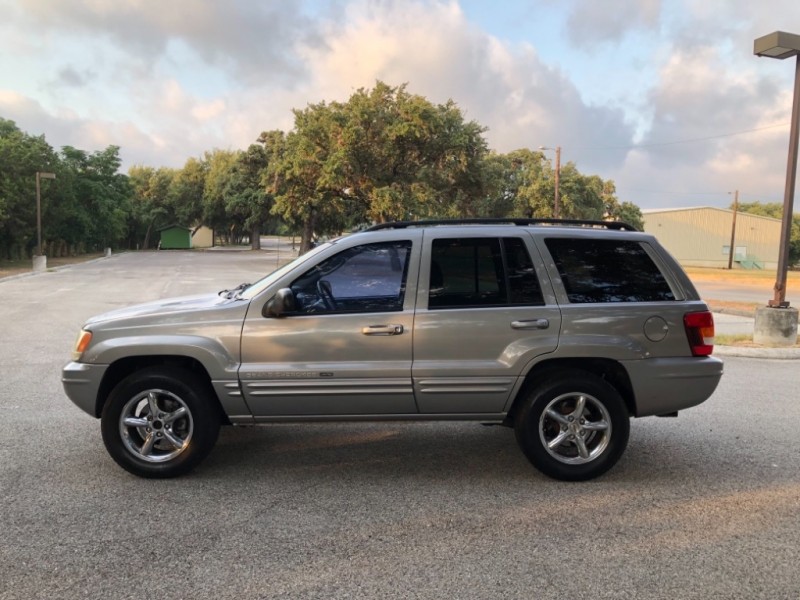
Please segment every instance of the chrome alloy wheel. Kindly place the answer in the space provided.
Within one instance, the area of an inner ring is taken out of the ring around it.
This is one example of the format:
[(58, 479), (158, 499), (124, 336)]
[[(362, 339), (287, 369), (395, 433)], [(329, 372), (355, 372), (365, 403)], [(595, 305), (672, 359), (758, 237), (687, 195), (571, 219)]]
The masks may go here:
[(609, 412), (599, 400), (588, 394), (574, 392), (560, 395), (549, 402), (539, 420), (539, 435), (542, 443), (548, 454), (562, 463), (573, 465), (585, 464), (595, 459), (605, 451), (611, 439), (612, 427)]
[(193, 419), (187, 405), (177, 396), (171, 392), (159, 389), (152, 389), (141, 392), (129, 400), (124, 406), (119, 419), (119, 430), (124, 446), (135, 457), (150, 463), (162, 463), (172, 460), (186, 450), (192, 437), (193, 429)]

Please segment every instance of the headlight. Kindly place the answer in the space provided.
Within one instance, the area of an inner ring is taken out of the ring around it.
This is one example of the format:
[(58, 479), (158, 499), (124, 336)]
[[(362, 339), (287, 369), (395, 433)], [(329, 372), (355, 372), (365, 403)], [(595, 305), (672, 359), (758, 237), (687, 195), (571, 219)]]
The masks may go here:
[(79, 361), (85, 351), (88, 347), (91, 341), (92, 337), (92, 332), (85, 330), (81, 330), (76, 341), (72, 356), (73, 361)]

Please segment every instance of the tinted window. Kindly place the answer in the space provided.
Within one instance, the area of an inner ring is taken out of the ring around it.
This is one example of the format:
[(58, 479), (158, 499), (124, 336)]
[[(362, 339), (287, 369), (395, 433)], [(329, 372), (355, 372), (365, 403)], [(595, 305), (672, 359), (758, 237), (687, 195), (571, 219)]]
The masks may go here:
[(463, 239), (436, 239), (432, 243), (430, 287), (428, 304), (429, 308), (455, 308), (497, 306), (512, 304), (542, 304), (542, 296), (532, 262), (523, 241), (518, 238), (467, 238)]
[(410, 240), (362, 245), (345, 250), (321, 262), (292, 283), (291, 287), (297, 301), (298, 313), (305, 314), (332, 312), (381, 312), (402, 310), (404, 298), (411, 245)]
[(676, 299), (662, 274), (640, 243), (631, 241), (612, 240), (576, 239), (549, 238), (545, 242), (553, 258), (565, 287), (569, 301), (573, 303), (632, 302), (666, 301)]
[(535, 272), (533, 263), (522, 239), (518, 238), (503, 238), (510, 293), (510, 303), (517, 305), (542, 304), (543, 300), (538, 278)]

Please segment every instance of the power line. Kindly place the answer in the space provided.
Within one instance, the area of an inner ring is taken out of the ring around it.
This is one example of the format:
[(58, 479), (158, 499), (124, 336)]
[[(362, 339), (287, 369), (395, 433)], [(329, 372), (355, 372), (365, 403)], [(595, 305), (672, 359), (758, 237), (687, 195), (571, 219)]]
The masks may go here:
[[(627, 193), (650, 194), (676, 195), (685, 196), (714, 196), (721, 197), (726, 195), (729, 191), (721, 191), (717, 192), (709, 191), (704, 192), (690, 191), (653, 190), (648, 190), (622, 187), (616, 187), (617, 192), (623, 191)], [(774, 193), (757, 193), (744, 191), (740, 191), (741, 196), (753, 197), (763, 199), (767, 199), (782, 200), (782, 196), (779, 196)]]
[(626, 149), (645, 148), (674, 145), (699, 142), (747, 134), (765, 130), (785, 127), (789, 127), (789, 123), (783, 123), (763, 127), (709, 136), (664, 142), (656, 142), (644, 144), (622, 145), (598, 146), (565, 146), (565, 148), (574, 149)]

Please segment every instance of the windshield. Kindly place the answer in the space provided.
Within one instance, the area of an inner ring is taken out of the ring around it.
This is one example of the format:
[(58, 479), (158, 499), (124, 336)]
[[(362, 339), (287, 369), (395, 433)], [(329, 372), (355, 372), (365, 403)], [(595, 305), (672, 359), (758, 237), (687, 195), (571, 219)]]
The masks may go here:
[(235, 297), (242, 299), (250, 300), (294, 268), (312, 258), (333, 244), (330, 242), (326, 242), (316, 247), (292, 261), (274, 271), (245, 289)]

